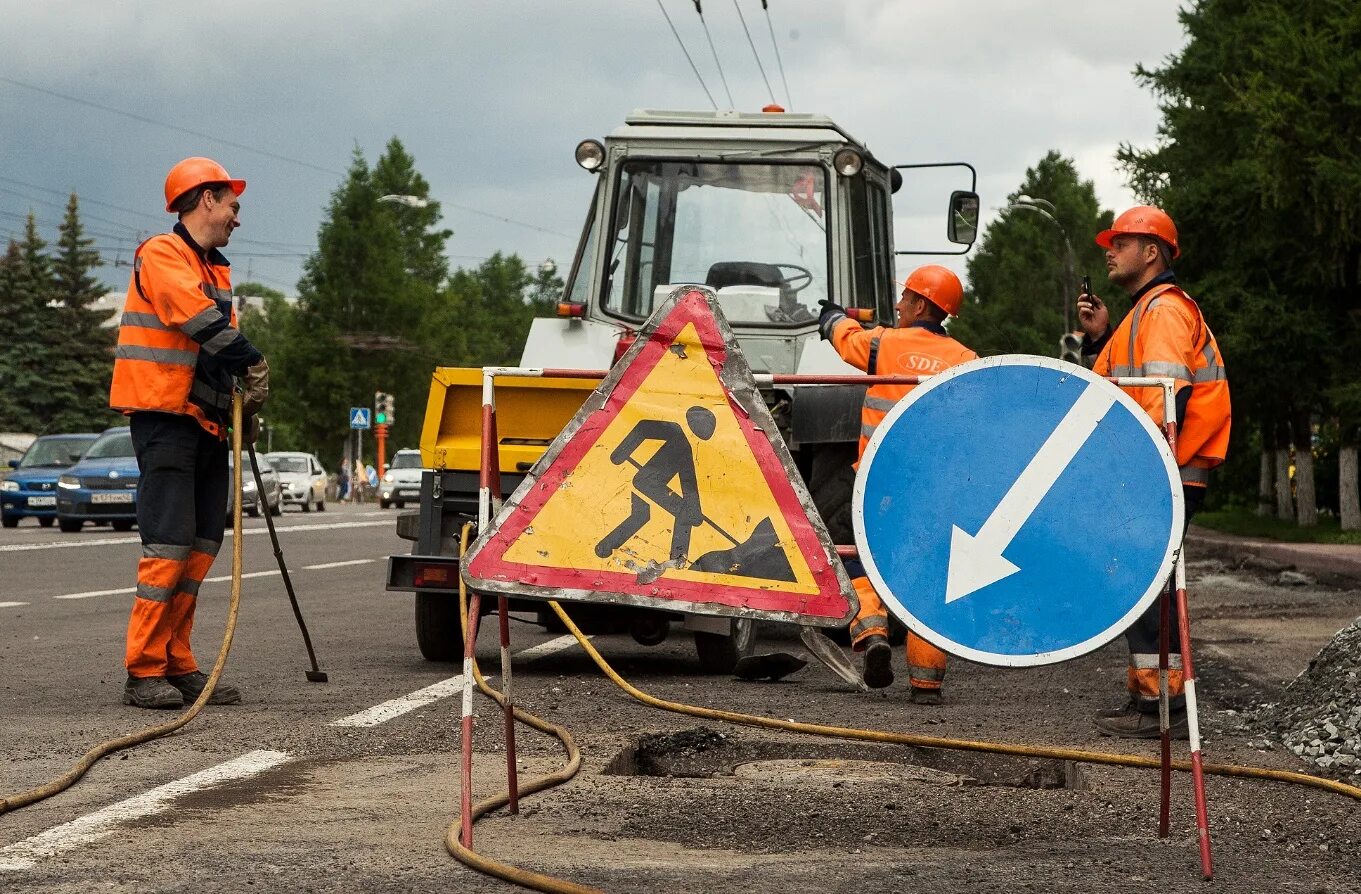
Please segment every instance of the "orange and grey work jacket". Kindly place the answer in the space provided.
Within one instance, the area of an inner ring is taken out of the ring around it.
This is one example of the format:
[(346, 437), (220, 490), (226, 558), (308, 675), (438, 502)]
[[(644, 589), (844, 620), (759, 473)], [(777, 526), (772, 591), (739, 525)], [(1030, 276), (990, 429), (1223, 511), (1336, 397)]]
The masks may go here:
[[(877, 327), (868, 331), (847, 317), (835, 322), (830, 335), (832, 346), (846, 362), (872, 375), (933, 375), (953, 366), (977, 358), (975, 353), (948, 335), (941, 324), (922, 320), (902, 328)], [(911, 391), (916, 385), (877, 384), (868, 389), (863, 406), (858, 456), (862, 456), (870, 438), (896, 402)]]
[[(1116, 329), (1094, 342), (1084, 341), (1084, 355), (1096, 354), (1092, 369), (1097, 375), (1164, 377), (1176, 379), (1177, 442), (1176, 457), (1183, 486), (1207, 487), (1208, 472), (1225, 460), (1231, 427), (1230, 395), (1223, 360), (1214, 337), (1195, 302), (1177, 284), (1171, 271), (1166, 271), (1135, 294), (1135, 306)], [(1164, 396), (1159, 388), (1133, 387), (1122, 389), (1140, 404), (1160, 429), (1165, 425)]]
[(156, 411), (193, 416), (207, 432), (225, 438), (234, 387), (233, 376), (240, 376), (263, 357), (237, 329), (228, 262), (216, 249), (206, 251), (198, 246), (181, 223), (176, 225), (173, 233), (154, 236), (137, 248), (119, 331), (110, 396), (110, 407), (128, 414), (137, 411)]

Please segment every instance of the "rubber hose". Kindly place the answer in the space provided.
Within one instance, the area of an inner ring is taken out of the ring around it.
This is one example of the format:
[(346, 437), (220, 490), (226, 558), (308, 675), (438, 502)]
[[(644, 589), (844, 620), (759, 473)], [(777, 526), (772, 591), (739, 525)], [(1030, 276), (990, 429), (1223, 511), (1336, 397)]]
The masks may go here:
[(242, 397), (239, 392), (234, 395), (232, 410), (232, 445), (234, 464), (232, 485), (236, 498), (234, 502), (231, 594), (225, 633), (216, 661), (203, 690), (192, 706), (172, 721), (101, 743), (90, 750), (65, 774), (41, 786), (0, 799), (0, 814), (16, 810), (53, 796), (71, 787), (99, 760), (107, 755), (169, 734), (183, 727), (196, 717), (212, 695), (228, 656), (234, 635), (240, 599), (242, 560), (241, 481)]
[[(828, 737), (924, 747), (984, 752), (1138, 768), (1161, 769), (1160, 760), (1151, 757), (1040, 746), (1016, 745), (975, 740), (954, 739), (789, 721), (666, 701), (639, 690), (619, 675), (589, 641), (556, 601), (548, 601), (549, 605), (602, 672), (621, 689), (640, 702), (671, 712), (743, 725)], [(1202, 771), (1212, 775), (1269, 780), (1311, 786), (1361, 800), (1361, 787), (1303, 773), (1246, 766), (1206, 763)], [(1172, 761), (1172, 768), (1184, 772), (1192, 770), (1188, 761)]]
[[(582, 886), (567, 880), (527, 870), (486, 857), (461, 844), (462, 825), (459, 817), (446, 829), (445, 846), (454, 857), (474, 870), (529, 888), (554, 894), (603, 894), (598, 889)], [(566, 752), (569, 761), (557, 771), (534, 779), (520, 786), (517, 795), (524, 796), (562, 784), (573, 778), (580, 769), (581, 757), (579, 748), (568, 730), (514, 706), (512, 715), (518, 721), (558, 739)], [(474, 825), (482, 816), (509, 803), (511, 794), (507, 791), (472, 805), (471, 821)], [(504, 708), (505, 695), (487, 683), (474, 656), (472, 667), (475, 681), (479, 690)], [(459, 579), (459, 614), (463, 630), (469, 623), (467, 590), (460, 574)], [(471, 523), (463, 527), (460, 545), (460, 558), (466, 553)]]

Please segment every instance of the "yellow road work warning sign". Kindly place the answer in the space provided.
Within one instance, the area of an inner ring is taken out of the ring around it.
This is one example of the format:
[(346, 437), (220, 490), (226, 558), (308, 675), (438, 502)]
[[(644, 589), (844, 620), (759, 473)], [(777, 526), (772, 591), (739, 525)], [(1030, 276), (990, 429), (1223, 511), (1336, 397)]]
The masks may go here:
[(484, 591), (555, 599), (618, 602), (710, 614), (737, 614), (828, 625), (846, 622), (854, 612), (850, 586), (823, 525), (710, 291), (688, 286), (678, 290), (655, 313), (634, 344), (505, 505), (468, 554), (463, 573), (470, 587)]

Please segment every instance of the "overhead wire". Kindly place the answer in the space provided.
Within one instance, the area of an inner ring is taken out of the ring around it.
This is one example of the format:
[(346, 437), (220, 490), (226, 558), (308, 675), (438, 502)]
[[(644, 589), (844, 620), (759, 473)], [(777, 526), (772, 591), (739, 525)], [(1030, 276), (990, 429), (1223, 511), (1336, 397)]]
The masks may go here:
[(792, 96), (790, 92), (778, 44), (773, 27), (767, 0), (760, 0), (766, 18), (783, 86), (786, 93), (786, 103), (788, 112), (793, 110)]
[(770, 96), (773, 103), (776, 99), (775, 94), (766, 74), (748, 27), (737, 0), (733, 0), (733, 4), (738, 16), (759, 70), (765, 84), (767, 92)]
[(680, 48), (701, 86), (703, 91), (715, 110), (719, 109), (718, 105), (710, 92), (693, 60), (685, 46), (674, 24), (662, 3), (662, 0), (656, 0), (659, 9), (662, 13)]
[(736, 107), (724, 72), (702, 11), (701, 0), (693, 0), (699, 18), (713, 55), (714, 60), (727, 96), (730, 108)]

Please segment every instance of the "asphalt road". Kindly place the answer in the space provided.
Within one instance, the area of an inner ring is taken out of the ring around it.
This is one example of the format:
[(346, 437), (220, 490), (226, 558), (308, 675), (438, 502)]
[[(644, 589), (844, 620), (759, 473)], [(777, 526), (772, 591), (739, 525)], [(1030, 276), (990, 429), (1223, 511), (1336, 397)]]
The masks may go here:
[[(226, 677), (243, 690), (245, 705), (214, 708), (171, 737), (110, 757), (67, 793), (0, 818), (0, 891), (509, 891), (508, 886), (465, 870), (443, 850), (444, 829), (457, 812), (458, 666), (426, 663), (415, 649), (411, 596), (383, 592), (384, 557), (408, 546), (394, 535), (395, 511), (332, 506), (326, 514), (287, 512), (280, 523), (282, 545), (329, 684), (306, 683), (307, 661), (261, 520), (248, 520), (241, 617)], [(1178, 776), (1171, 840), (1155, 837), (1156, 776), (1091, 766), (1052, 789), (997, 782), (1036, 775), (1037, 766), (764, 733), (650, 710), (619, 695), (569, 639), (517, 622), (516, 688), (529, 708), (574, 730), (586, 756), (584, 772), (568, 786), (527, 800), (521, 818), (495, 817), (476, 827), (478, 845), (495, 856), (612, 890), (829, 891), (971, 890), (1132, 891), (1192, 887), (1197, 879), (1189, 782)], [(0, 791), (21, 791), (59, 775), (93, 744), (171, 717), (121, 706), (123, 633), (139, 549), (137, 537), (94, 528), (69, 536), (28, 523), (0, 533)], [(629, 679), (664, 697), (767, 715), (950, 736), (1153, 754), (1148, 743), (1115, 743), (1093, 735), (1089, 714), (1119, 697), (1125, 655), (1118, 645), (1054, 668), (1017, 671), (954, 663), (941, 710), (910, 706), (901, 692), (852, 694), (815, 665), (778, 686), (699, 676), (692, 648), (683, 636), (648, 650), (623, 637), (603, 637), (602, 648)], [(1272, 697), (1341, 623), (1361, 610), (1356, 591), (1281, 587), (1222, 567), (1193, 565), (1208, 760), (1303, 769), (1241, 720), (1250, 705)], [(1221, 890), (1354, 892), (1361, 872), (1359, 803), (1315, 791), (1212, 778), (1208, 791)], [(200, 598), (194, 648), (206, 670), (221, 639), (228, 591), (230, 538)], [(479, 798), (500, 790), (503, 764), (500, 717), (480, 698), (475, 787)], [(530, 777), (561, 765), (555, 742), (521, 731), (521, 773)], [(484, 669), (498, 668), (492, 629), (479, 643)], [(662, 735), (646, 770), (638, 738)], [(785, 773), (774, 761), (830, 761)], [(776, 637), (773, 647), (799, 652), (797, 640)]]

